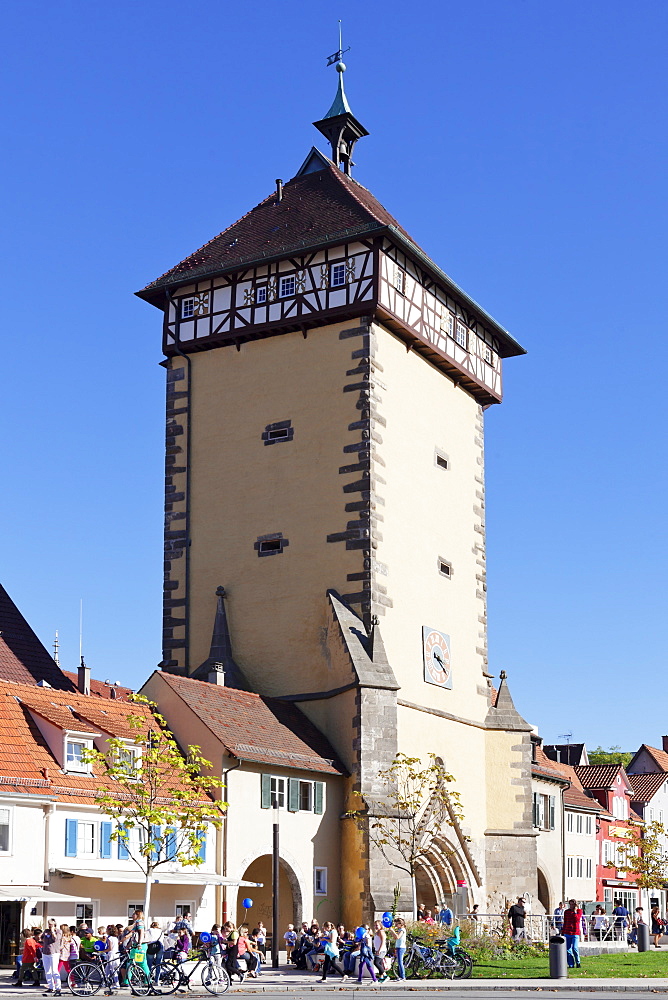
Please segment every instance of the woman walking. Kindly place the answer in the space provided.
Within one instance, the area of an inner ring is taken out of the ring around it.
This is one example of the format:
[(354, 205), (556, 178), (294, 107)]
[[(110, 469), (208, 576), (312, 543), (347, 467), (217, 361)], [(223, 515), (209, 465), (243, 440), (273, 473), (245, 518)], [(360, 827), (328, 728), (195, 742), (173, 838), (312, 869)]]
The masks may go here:
[(360, 941), (360, 953), (358, 971), (358, 984), (362, 982), (363, 969), (366, 967), (370, 975), (373, 982), (377, 982), (373, 961), (371, 933), (367, 925), (366, 932)]
[(394, 952), (396, 958), (398, 979), (406, 980), (406, 975), (403, 960), (406, 949), (406, 941), (407, 933), (405, 919), (398, 917), (395, 920), (391, 931), (395, 939)]
[[(63, 971), (68, 975), (70, 971), (70, 963), (73, 941), (71, 932), (67, 924), (61, 924), (60, 929), (62, 933), (62, 942), (60, 951), (59, 974)], [(74, 957), (78, 957), (78, 952)]]
[(327, 973), (332, 969), (336, 970), (334, 963), (339, 958), (338, 935), (338, 931), (333, 923), (326, 921), (323, 926), (323, 934), (321, 939), (324, 943), (324, 950), (325, 958), (322, 973), (322, 978), (316, 981), (323, 984), (327, 977)]
[(59, 970), (63, 940), (63, 933), (58, 927), (54, 918), (49, 918), (47, 928), (43, 933), (41, 939), (42, 957), (47, 986), (46, 990), (43, 995), (61, 996), (61, 982)]
[(385, 967), (385, 958), (387, 954), (387, 939), (385, 930), (380, 920), (376, 920), (374, 924), (373, 949), (373, 960), (382, 980), (387, 979)]
[(651, 933), (654, 938), (654, 948), (661, 948), (659, 942), (663, 934), (663, 922), (660, 915), (660, 911), (658, 906), (656, 906), (651, 909)]

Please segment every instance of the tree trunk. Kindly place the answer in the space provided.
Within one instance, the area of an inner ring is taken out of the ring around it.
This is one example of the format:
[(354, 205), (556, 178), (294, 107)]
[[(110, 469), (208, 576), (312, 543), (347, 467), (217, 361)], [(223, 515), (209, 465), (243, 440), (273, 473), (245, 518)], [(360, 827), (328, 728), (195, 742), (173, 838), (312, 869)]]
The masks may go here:
[(412, 918), (414, 922), (417, 921), (417, 898), (416, 877), (414, 871), (411, 874), (412, 905)]
[(149, 909), (151, 900), (152, 877), (153, 871), (150, 865), (148, 866), (145, 884), (144, 909), (144, 926), (146, 931), (150, 923)]

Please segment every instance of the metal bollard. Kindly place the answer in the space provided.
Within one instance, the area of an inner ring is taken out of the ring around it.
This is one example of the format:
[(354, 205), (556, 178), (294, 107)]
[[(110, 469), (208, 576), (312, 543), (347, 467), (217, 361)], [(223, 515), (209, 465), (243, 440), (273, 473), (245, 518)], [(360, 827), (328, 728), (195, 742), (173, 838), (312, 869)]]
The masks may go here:
[(645, 923), (639, 923), (637, 926), (637, 948), (638, 952), (645, 952), (649, 950), (650, 944), (649, 925)]
[(550, 937), (549, 942), (549, 970), (550, 978), (559, 979), (568, 978), (567, 954), (565, 938), (560, 935), (555, 935)]

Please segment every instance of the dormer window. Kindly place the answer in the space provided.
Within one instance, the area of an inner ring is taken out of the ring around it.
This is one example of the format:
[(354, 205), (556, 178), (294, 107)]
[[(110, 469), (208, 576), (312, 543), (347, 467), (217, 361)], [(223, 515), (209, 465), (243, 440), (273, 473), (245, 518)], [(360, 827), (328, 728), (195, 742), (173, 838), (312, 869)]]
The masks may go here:
[(139, 780), (139, 769), (141, 761), (141, 757), (139, 747), (128, 745), (117, 751), (117, 761), (118, 767), (124, 777), (131, 778), (135, 780)]
[(65, 770), (69, 772), (84, 773), (88, 774), (91, 770), (90, 764), (85, 759), (85, 752), (90, 749), (90, 742), (66, 737), (65, 756)]

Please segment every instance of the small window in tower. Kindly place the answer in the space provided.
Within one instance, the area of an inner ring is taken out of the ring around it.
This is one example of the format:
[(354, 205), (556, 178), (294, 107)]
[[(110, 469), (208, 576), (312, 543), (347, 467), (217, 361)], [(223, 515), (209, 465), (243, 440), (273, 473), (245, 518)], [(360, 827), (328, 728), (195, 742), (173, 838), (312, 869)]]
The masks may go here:
[(256, 303), (261, 304), (266, 303), (267, 299), (267, 285), (262, 285), (257, 287), (256, 292)]
[(194, 317), (195, 311), (195, 296), (182, 299), (181, 317), (185, 319)]
[(330, 288), (338, 287), (346, 285), (346, 266), (343, 262), (339, 264), (335, 264), (331, 266), (330, 281)]
[(439, 573), (443, 576), (450, 578), (452, 577), (452, 568), (451, 564), (447, 561), (439, 557), (438, 564)]
[(406, 275), (404, 270), (397, 265), (394, 266), (394, 287), (403, 295), (405, 292), (405, 283)]
[(276, 533), (264, 536), (259, 536), (254, 544), (254, 547), (259, 557), (271, 556), (277, 554), (281, 554), (290, 542), (280, 533)]
[(457, 321), (456, 325), (455, 336), (455, 340), (459, 345), (465, 349), (467, 348), (467, 330), (464, 324), (458, 321)]
[(440, 468), (447, 471), (450, 467), (450, 461), (448, 455), (436, 448), (435, 453), (435, 464)]
[(491, 348), (485, 345), (484, 352), (484, 358), (485, 362), (491, 365), (493, 364), (493, 356)]
[(280, 297), (288, 297), (295, 294), (295, 276), (281, 278), (280, 285)]
[(274, 443), (293, 440), (294, 434), (294, 429), (291, 424), (291, 420), (286, 420), (266, 425), (261, 437), (265, 445), (270, 445)]

